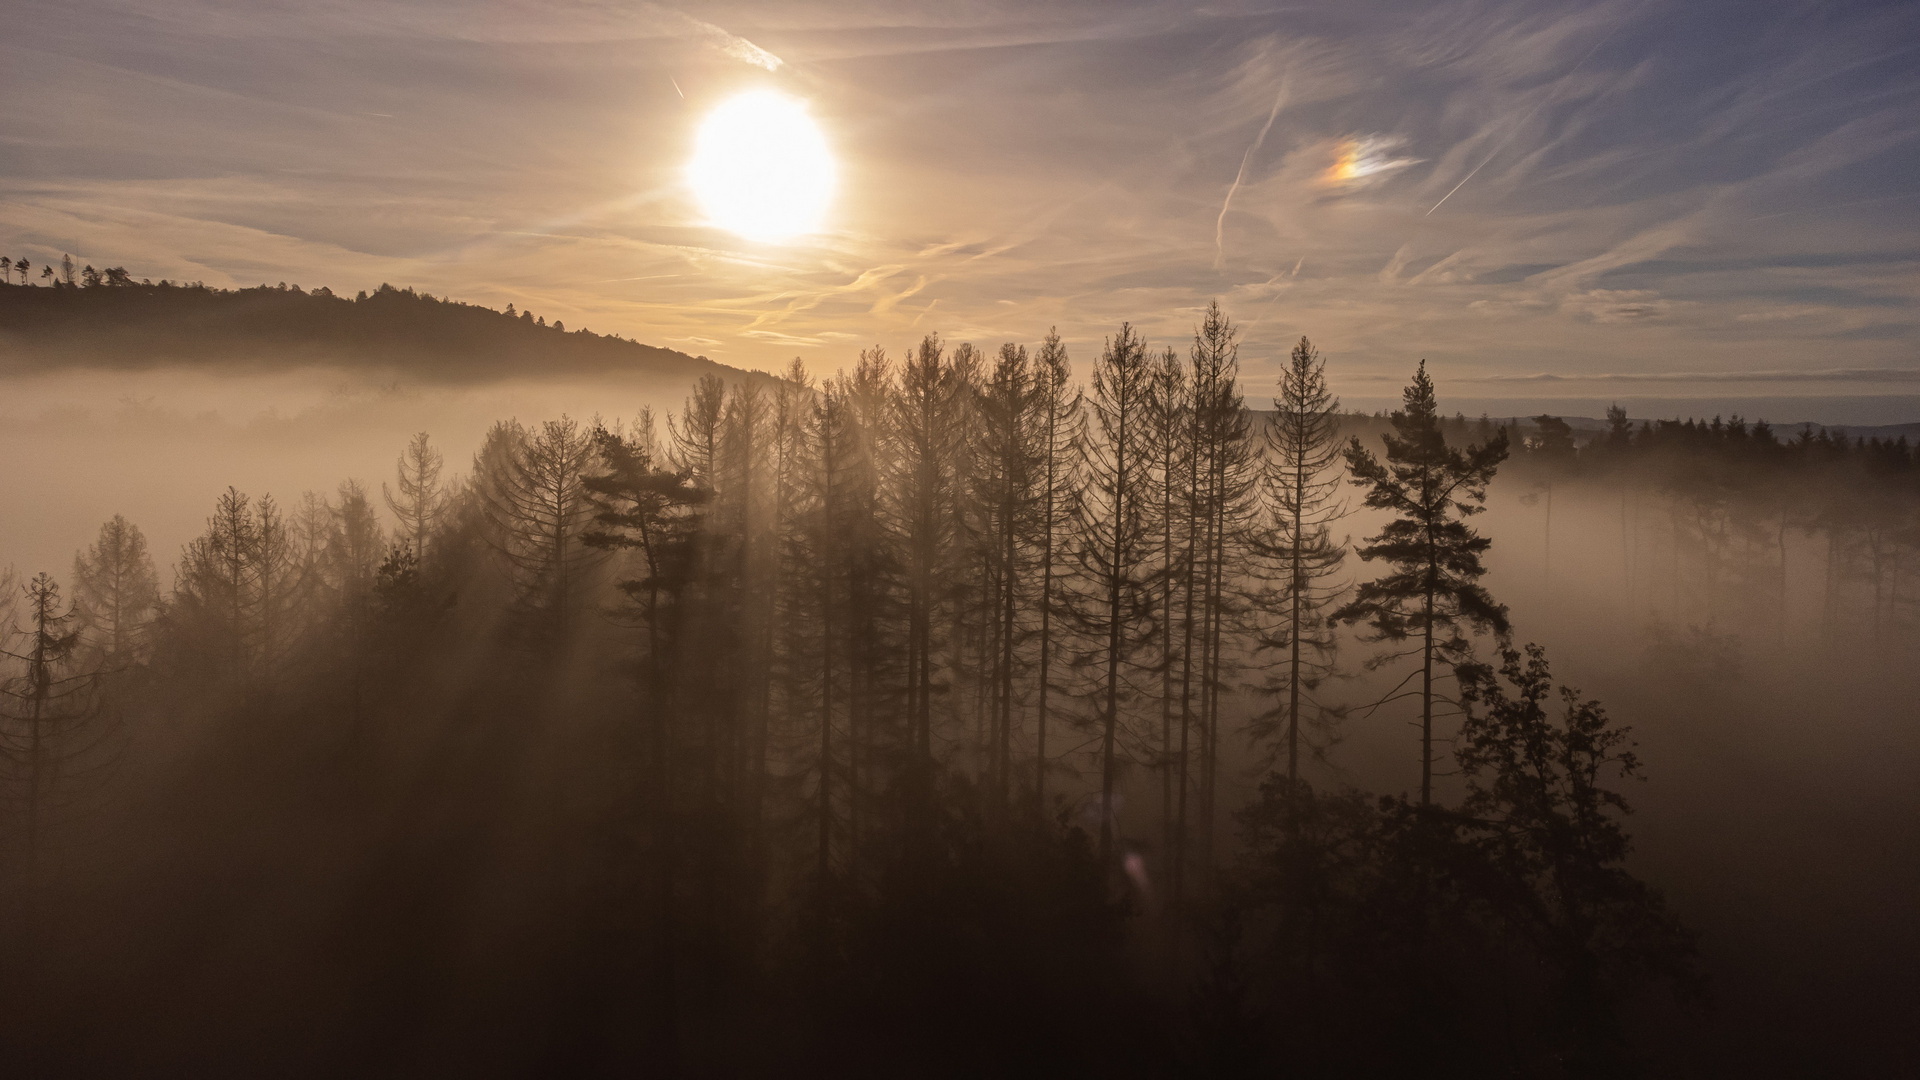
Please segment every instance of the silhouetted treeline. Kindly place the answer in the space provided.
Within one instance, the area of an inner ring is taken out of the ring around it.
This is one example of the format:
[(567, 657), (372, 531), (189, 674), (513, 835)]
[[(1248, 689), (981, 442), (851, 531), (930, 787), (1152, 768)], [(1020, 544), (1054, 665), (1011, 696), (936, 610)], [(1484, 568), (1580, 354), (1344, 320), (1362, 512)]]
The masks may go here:
[[(929, 336), (898, 360), (876, 347), (831, 379), (699, 380), (682, 411), (663, 420), (500, 422), (457, 480), (425, 434), (404, 448), (379, 502), (358, 482), (287, 504), (229, 489), (177, 561), (165, 596), (137, 527), (116, 518), (76, 560), (68, 592), (43, 574), (12, 610), (5, 724), (10, 803), (35, 817), (4, 835), (8, 1052), (40, 1073), (1099, 1075), (1612, 1075), (1632, 1068), (1623, 1011), (1650, 992), (1692, 994), (1691, 941), (1652, 889), (1629, 874), (1620, 784), (1640, 771), (1625, 728), (1550, 677), (1542, 650), (1510, 642), (1507, 611), (1480, 582), (1490, 541), (1473, 527), (1509, 439), (1451, 440), (1423, 365), (1380, 441), (1347, 439), (1317, 351), (1302, 339), (1265, 420), (1246, 407), (1233, 324), (1214, 305), (1184, 352), (1154, 347), (1123, 325), (1077, 380), (1060, 338), (988, 352)], [(1419, 798), (1317, 789), (1298, 774), (1360, 706), (1418, 717)], [(1342, 523), (1351, 484), (1386, 523), (1349, 553)], [(1383, 670), (1398, 688), (1343, 702), (1330, 673)], [(1361, 626), (1366, 657), (1342, 658), (1334, 626)], [(1271, 773), (1251, 804), (1233, 796), (1250, 767)], [(1466, 776), (1456, 798), (1433, 788), (1435, 767)]]
[[(76, 365), (121, 368), (195, 362), (235, 370), (281, 370), (301, 362), (390, 371), (440, 382), (462, 383), (513, 377), (640, 374), (685, 382), (728, 370), (703, 358), (575, 328), (509, 306), (505, 312), (387, 285), (348, 299), (322, 286), (309, 291), (287, 284), (221, 290), (198, 283), (136, 281), (121, 267), (95, 273), (90, 265), (79, 283), (54, 278), (49, 287), (0, 287), (0, 339), (6, 343), (10, 370), (21, 373)], [(31, 269), (29, 259), (12, 265)]]

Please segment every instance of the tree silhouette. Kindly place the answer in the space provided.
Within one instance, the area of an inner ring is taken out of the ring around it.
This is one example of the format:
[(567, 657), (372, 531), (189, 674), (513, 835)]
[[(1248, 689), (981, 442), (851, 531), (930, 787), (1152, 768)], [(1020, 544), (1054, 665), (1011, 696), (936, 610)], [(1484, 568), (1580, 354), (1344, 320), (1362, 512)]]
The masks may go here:
[(1092, 684), (1100, 789), (1099, 857), (1104, 865), (1112, 866), (1115, 796), (1124, 744), (1122, 708), (1136, 696), (1131, 678), (1139, 664), (1138, 653), (1152, 636), (1153, 569), (1150, 562), (1151, 485), (1150, 399), (1153, 370), (1143, 341), (1128, 323), (1109, 339), (1094, 367), (1090, 400), (1091, 432), (1083, 444), (1083, 481), (1076, 500), (1078, 584), (1073, 613), (1089, 645), (1079, 659)]
[(101, 711), (97, 694), (98, 669), (75, 668), (74, 661), (80, 638), (75, 607), (62, 603), (57, 583), (43, 572), (23, 586), (25, 626), (1, 653), (25, 665), (24, 672), (0, 683), (0, 692), (7, 700), (0, 714), (0, 750), (12, 779), (25, 788), (21, 798), (25, 818), (26, 877), (30, 886), (37, 883), (43, 830), (54, 786), (64, 772), (70, 772), (99, 744)]
[(1034, 789), (1036, 810), (1045, 814), (1049, 762), (1048, 737), (1055, 659), (1056, 614), (1060, 613), (1059, 592), (1067, 555), (1064, 545), (1072, 525), (1073, 489), (1086, 413), (1082, 394), (1072, 383), (1069, 355), (1056, 330), (1051, 328), (1035, 356), (1035, 390), (1038, 413), (1038, 496), (1036, 534), (1038, 570), (1040, 581), (1038, 647), (1036, 670), (1036, 739)]
[(429, 538), (448, 507), (451, 498), (439, 483), (444, 457), (430, 442), (428, 432), (419, 432), (412, 437), (396, 463), (396, 491), (382, 484), (383, 499), (400, 523), (400, 531), (409, 542), (416, 558), (425, 555)]
[(1562, 418), (1544, 414), (1533, 418), (1537, 434), (1527, 440), (1529, 462), (1537, 474), (1541, 492), (1544, 496), (1543, 547), (1543, 587), (1551, 587), (1552, 526), (1554, 483), (1572, 468), (1575, 462), (1576, 450), (1571, 426)]
[(564, 646), (584, 592), (583, 576), (599, 559), (598, 553), (579, 544), (592, 513), (583, 485), (597, 458), (591, 433), (569, 417), (543, 423), (535, 433), (515, 423), (496, 424), (475, 460), (473, 488), (487, 526), (487, 541), (509, 571), (520, 603), (537, 616), (535, 631), (550, 644)]
[(1216, 300), (1210, 303), (1190, 346), (1193, 433), (1190, 462), (1198, 530), (1192, 542), (1188, 576), (1198, 575), (1198, 657), (1190, 645), (1183, 649), (1183, 695), (1198, 689), (1202, 759), (1200, 769), (1201, 869), (1212, 874), (1218, 809), (1218, 773), (1220, 756), (1221, 694), (1230, 679), (1227, 633), (1240, 613), (1233, 574), (1247, 554), (1255, 506), (1257, 475), (1250, 417), (1238, 388), (1238, 332)]
[[(1181, 862), (1186, 840), (1185, 825), (1192, 720), (1190, 695), (1185, 692), (1186, 680), (1177, 675), (1192, 645), (1194, 535), (1198, 502), (1190, 485), (1193, 461), (1193, 403), (1186, 373), (1177, 352), (1170, 348), (1161, 353), (1152, 374), (1148, 415), (1156, 509), (1155, 537), (1158, 566), (1158, 620), (1160, 629), (1159, 688), (1161, 715), (1158, 751), (1154, 762), (1161, 774), (1162, 853), (1169, 867)], [(1175, 633), (1177, 604), (1189, 633), (1183, 636)], [(1174, 716), (1179, 714), (1178, 740), (1174, 739)], [(1176, 693), (1175, 680), (1182, 682), (1182, 692)], [(1170, 903), (1179, 901), (1177, 887)]]
[[(1614, 725), (1600, 705), (1568, 687), (1553, 688), (1544, 648), (1531, 643), (1522, 650), (1503, 647), (1498, 675), (1486, 664), (1465, 664), (1460, 671), (1461, 698), (1466, 711), (1454, 754), (1469, 782), (1461, 812), (1476, 825), (1476, 844), (1511, 888), (1496, 898), (1502, 910), (1558, 975), (1556, 1024), (1571, 1036), (1566, 1056), (1575, 1075), (1616, 1074), (1625, 1063), (1616, 1010), (1618, 1001), (1651, 979), (1672, 979), (1688, 985), (1694, 981), (1692, 938), (1666, 910), (1660, 895), (1624, 869), (1631, 843), (1621, 823), (1629, 804), (1606, 782), (1636, 778), (1641, 769), (1627, 728)], [(1556, 696), (1561, 707), (1557, 718), (1548, 712)]]
[(626, 796), (646, 803), (655, 924), (654, 968), (662, 1018), (657, 1044), (667, 1066), (677, 1058), (677, 942), (681, 930), (675, 895), (679, 862), (677, 768), (685, 735), (682, 666), (687, 660), (685, 635), (690, 619), (684, 603), (698, 573), (697, 550), (701, 508), (711, 501), (711, 489), (696, 483), (687, 464), (666, 468), (647, 430), (623, 437), (597, 425), (590, 435), (601, 466), (580, 481), (593, 510), (592, 527), (581, 534), (582, 544), (598, 551), (631, 551), (639, 556), (638, 576), (620, 578), (617, 583), (645, 631), (645, 647), (637, 672), (641, 707), (637, 723), (644, 749), (644, 782)]
[(1261, 598), (1261, 607), (1273, 620), (1256, 634), (1262, 647), (1283, 652), (1284, 675), (1267, 683), (1281, 703), (1277, 731), (1270, 723), (1256, 727), (1256, 735), (1284, 732), (1287, 780), (1297, 780), (1303, 700), (1331, 670), (1335, 639), (1323, 613), (1342, 587), (1331, 582), (1345, 562), (1345, 542), (1333, 539), (1332, 527), (1347, 511), (1337, 499), (1342, 479), (1335, 464), (1340, 460), (1339, 402), (1326, 387), (1323, 360), (1305, 336), (1292, 351), (1267, 429), (1263, 479), (1265, 521), (1255, 547), (1264, 573), (1279, 583)]
[(1483, 511), (1487, 485), (1509, 450), (1503, 433), (1484, 445), (1450, 448), (1439, 426), (1433, 384), (1422, 363), (1403, 395), (1404, 408), (1391, 414), (1395, 434), (1384, 436), (1386, 456), (1384, 465), (1354, 436), (1345, 453), (1354, 481), (1366, 487), (1366, 506), (1391, 512), (1395, 517), (1357, 551), (1364, 561), (1385, 560), (1392, 568), (1385, 576), (1359, 584), (1353, 599), (1332, 615), (1346, 624), (1367, 622), (1371, 640), (1398, 644), (1416, 638), (1414, 651), (1379, 656), (1368, 664), (1377, 667), (1409, 654), (1420, 656), (1421, 746), (1421, 805), (1432, 803), (1434, 681), (1437, 662), (1464, 662), (1471, 654), (1471, 642), (1461, 633), (1462, 627), (1507, 634), (1507, 613), (1478, 582), (1485, 570), (1480, 558), (1491, 543), (1466, 525), (1466, 518)]
[(100, 668), (115, 668), (142, 661), (147, 655), (147, 636), (160, 602), (159, 587), (144, 535), (138, 527), (118, 514), (102, 525), (96, 541), (86, 550), (75, 554), (73, 576), (76, 609), (82, 646), (96, 657)]

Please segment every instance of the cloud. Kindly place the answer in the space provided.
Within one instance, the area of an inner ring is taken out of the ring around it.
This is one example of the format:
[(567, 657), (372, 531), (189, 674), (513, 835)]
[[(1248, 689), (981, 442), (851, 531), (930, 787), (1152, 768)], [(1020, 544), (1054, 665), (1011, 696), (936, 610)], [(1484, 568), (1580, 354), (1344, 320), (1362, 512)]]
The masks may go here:
[(1629, 322), (1662, 317), (1669, 314), (1674, 308), (1673, 302), (1662, 299), (1653, 290), (1591, 290), (1561, 298), (1559, 309), (1580, 318), (1598, 322)]
[(1349, 190), (1364, 185), (1378, 182), (1385, 174), (1421, 163), (1422, 159), (1392, 157), (1390, 153), (1408, 141), (1401, 136), (1373, 134), (1345, 138), (1338, 143), (1334, 158), (1320, 178), (1322, 186)]
[[(1334, 20), (1296, 9), (1053, 0), (967, 4), (734, 3), (681, 8), (622, 0), (182, 1), (159, 6), (87, 2), (85, 26), (37, 4), (10, 20), (0, 93), (34, 106), (1, 114), (0, 249), (40, 263), (72, 248), (146, 276), (371, 288), (384, 280), (657, 343), (686, 341), (744, 364), (779, 365), (798, 351), (829, 369), (874, 340), (896, 348), (928, 329), (1031, 341), (1058, 325), (1083, 372), (1103, 336), (1128, 319), (1159, 344), (1184, 345), (1198, 310), (1216, 296), (1245, 327), (1247, 378), (1262, 379), (1303, 333), (1352, 374), (1404, 370), (1417, 355), (1492, 371), (1614, 369), (1622, 356), (1668, 368), (1897, 370), (1915, 354), (1920, 200), (1903, 197), (1920, 155), (1909, 106), (1920, 81), (1891, 44), (1920, 39), (1920, 9), (1833, 12), (1813, 28), (1766, 9), (1739, 46), (1680, 32), (1680, 9), (1625, 0), (1559, 9), (1491, 0), (1357, 7)], [(680, 170), (700, 108), (737, 87), (771, 81), (807, 99), (842, 159), (842, 190), (825, 234), (775, 249), (699, 227)]]
[(712, 24), (678, 11), (646, 5), (650, 8), (666, 12), (704, 41), (727, 57), (771, 72), (779, 70), (785, 64), (782, 59), (745, 38)]

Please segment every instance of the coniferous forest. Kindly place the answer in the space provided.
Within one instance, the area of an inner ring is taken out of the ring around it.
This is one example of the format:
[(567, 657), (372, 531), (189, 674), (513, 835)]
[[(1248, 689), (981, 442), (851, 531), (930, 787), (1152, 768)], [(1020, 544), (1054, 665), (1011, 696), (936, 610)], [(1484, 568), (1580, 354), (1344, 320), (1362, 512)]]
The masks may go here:
[[(1798, 663), (1911, 665), (1920, 610), (1920, 463), (1910, 445), (1729, 419), (1634, 422), (1616, 408), (1604, 428), (1450, 415), (1424, 362), (1410, 364), (1400, 408), (1379, 416), (1342, 410), (1315, 344), (1302, 337), (1271, 386), (1243, 380), (1236, 324), (1215, 303), (1184, 342), (1152, 342), (1121, 324), (1089, 355), (1052, 336), (989, 348), (928, 336), (900, 354), (872, 347), (833, 376), (705, 372), (671, 412), (501, 419), (470, 460), (452, 460), (431, 432), (396, 447), (394, 472), (292, 497), (229, 488), (207, 507), (204, 532), (176, 552), (150, 548), (137, 522), (115, 515), (63, 566), (8, 571), (0, 728), (0, 1035), (15, 1075), (1712, 1076), (1718, 1061), (1688, 1048), (1746, 990), (1714, 974), (1712, 934), (1635, 855), (1637, 806), (1669, 765), (1641, 744), (1648, 724), (1714, 726), (1741, 681)], [(1632, 617), (1642, 689), (1622, 708), (1567, 682), (1604, 618), (1573, 618), (1545, 647), (1529, 611), (1595, 589)], [(1771, 795), (1733, 783), (1709, 798), (1732, 814)], [(112, 269), (82, 293), (159, 294)]]

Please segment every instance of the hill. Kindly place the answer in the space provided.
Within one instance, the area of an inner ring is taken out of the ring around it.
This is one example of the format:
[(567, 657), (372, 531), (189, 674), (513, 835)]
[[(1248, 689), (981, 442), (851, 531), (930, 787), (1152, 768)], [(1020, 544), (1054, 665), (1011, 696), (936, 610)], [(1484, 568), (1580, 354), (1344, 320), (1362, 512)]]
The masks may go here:
[(688, 384), (708, 373), (736, 379), (744, 373), (699, 356), (538, 321), (530, 314), (504, 312), (387, 285), (349, 300), (324, 288), (306, 291), (284, 285), (228, 290), (193, 285), (128, 283), (76, 287), (0, 285), (0, 374), (15, 375), (82, 367), (130, 370), (178, 365), (274, 371), (298, 366), (332, 366), (444, 383), (467, 383), (533, 375), (623, 375)]

